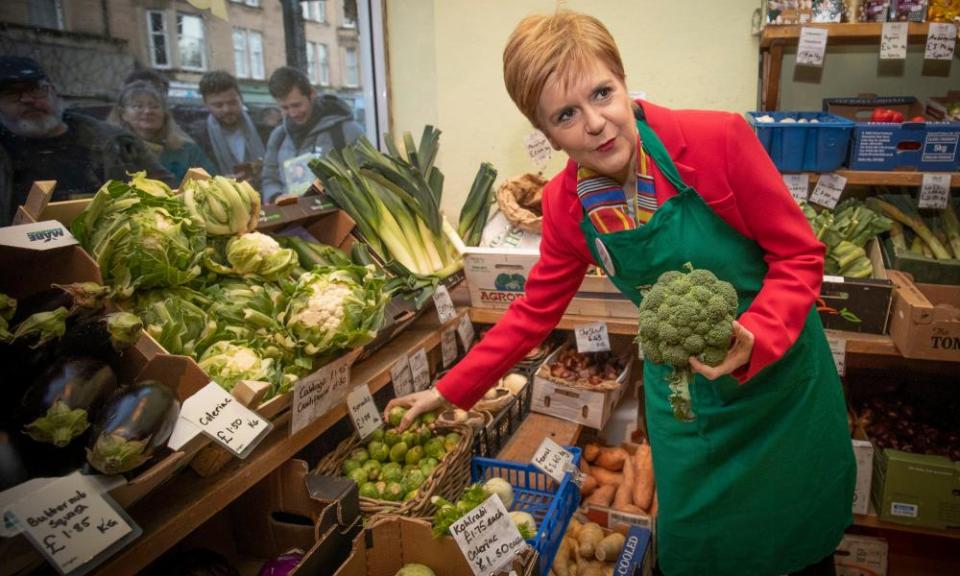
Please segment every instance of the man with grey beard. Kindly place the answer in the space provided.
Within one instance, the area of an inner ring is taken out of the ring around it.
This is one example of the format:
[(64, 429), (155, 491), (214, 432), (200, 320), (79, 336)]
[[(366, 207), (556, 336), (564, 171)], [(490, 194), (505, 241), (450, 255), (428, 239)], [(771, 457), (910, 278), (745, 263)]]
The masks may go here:
[(80, 113), (65, 110), (56, 89), (40, 66), (30, 58), (11, 56), (0, 57), (0, 225), (9, 225), (16, 210), (26, 199), (32, 184), (38, 180), (57, 180), (53, 200), (69, 199), (96, 192), (105, 181), (111, 179), (127, 180), (127, 173), (146, 170), (149, 176), (174, 185), (173, 177), (145, 147), (139, 139), (123, 130)]

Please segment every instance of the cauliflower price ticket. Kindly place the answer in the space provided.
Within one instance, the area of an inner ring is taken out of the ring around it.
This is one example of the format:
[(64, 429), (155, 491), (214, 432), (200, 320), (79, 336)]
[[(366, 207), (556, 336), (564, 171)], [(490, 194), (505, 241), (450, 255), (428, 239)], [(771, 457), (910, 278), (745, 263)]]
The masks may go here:
[(79, 576), (88, 572), (108, 558), (116, 551), (141, 535), (142, 531), (107, 494), (100, 494), (93, 481), (76, 472), (49, 484), (12, 505), (6, 512), (7, 520), (11, 514), (29, 540), (62, 575)]
[(450, 526), (450, 531), (473, 572), (474, 576), (489, 576), (509, 564), (516, 556), (524, 551), (527, 545), (510, 517), (498, 495), (492, 495)]

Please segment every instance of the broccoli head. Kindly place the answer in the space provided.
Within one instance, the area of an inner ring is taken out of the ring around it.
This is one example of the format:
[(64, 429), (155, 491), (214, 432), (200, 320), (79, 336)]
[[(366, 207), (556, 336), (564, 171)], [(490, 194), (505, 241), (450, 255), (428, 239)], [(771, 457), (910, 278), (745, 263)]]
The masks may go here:
[(646, 291), (639, 307), (640, 317), (637, 341), (641, 346), (645, 359), (650, 362), (672, 366), (673, 372), (670, 378), (672, 408), (679, 419), (693, 419), (690, 409), (689, 383), (693, 379), (688, 359), (692, 356), (709, 365), (718, 365), (725, 358), (732, 333), (732, 324), (738, 309), (738, 295), (732, 284), (719, 279), (709, 270), (695, 269), (688, 263), (685, 271), (669, 271), (661, 274), (656, 283)]

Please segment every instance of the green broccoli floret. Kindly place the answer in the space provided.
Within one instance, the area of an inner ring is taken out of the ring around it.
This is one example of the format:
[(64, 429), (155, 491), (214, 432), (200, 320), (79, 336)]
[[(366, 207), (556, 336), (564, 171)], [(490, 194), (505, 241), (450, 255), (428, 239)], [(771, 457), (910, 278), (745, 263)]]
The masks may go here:
[(688, 358), (695, 356), (708, 365), (717, 365), (725, 358), (732, 333), (732, 323), (737, 313), (738, 299), (736, 290), (732, 284), (719, 280), (711, 271), (692, 268), (688, 263), (686, 271), (669, 271), (661, 274), (656, 283), (645, 291), (639, 308), (640, 318), (637, 341), (641, 345), (646, 361), (673, 366), (673, 370), (668, 380), (671, 390), (671, 406), (678, 419), (689, 420), (694, 417), (690, 408), (689, 385), (693, 378)]

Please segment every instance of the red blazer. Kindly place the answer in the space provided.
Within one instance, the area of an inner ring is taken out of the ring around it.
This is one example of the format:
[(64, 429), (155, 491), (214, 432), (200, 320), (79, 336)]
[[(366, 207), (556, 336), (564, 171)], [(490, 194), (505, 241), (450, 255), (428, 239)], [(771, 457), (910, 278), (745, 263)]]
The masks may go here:
[[(816, 239), (799, 207), (786, 188), (783, 179), (745, 120), (739, 115), (716, 111), (672, 110), (641, 101), (648, 122), (664, 144), (685, 182), (696, 189), (709, 206), (732, 227), (761, 246), (769, 270), (758, 295), (738, 321), (756, 336), (750, 362), (733, 374), (742, 383), (782, 356), (796, 340), (820, 291), (825, 246)], [(540, 247), (541, 257), (528, 276), (524, 297), (516, 299), (496, 326), (436, 385), (440, 393), (449, 401), (465, 409), (470, 407), (501, 377), (552, 331), (580, 286), (588, 265), (594, 263), (578, 224), (583, 216), (576, 190), (576, 166), (572, 161), (546, 185), (543, 196), (543, 234)], [(663, 203), (677, 192), (656, 168), (654, 174), (658, 205)]]

